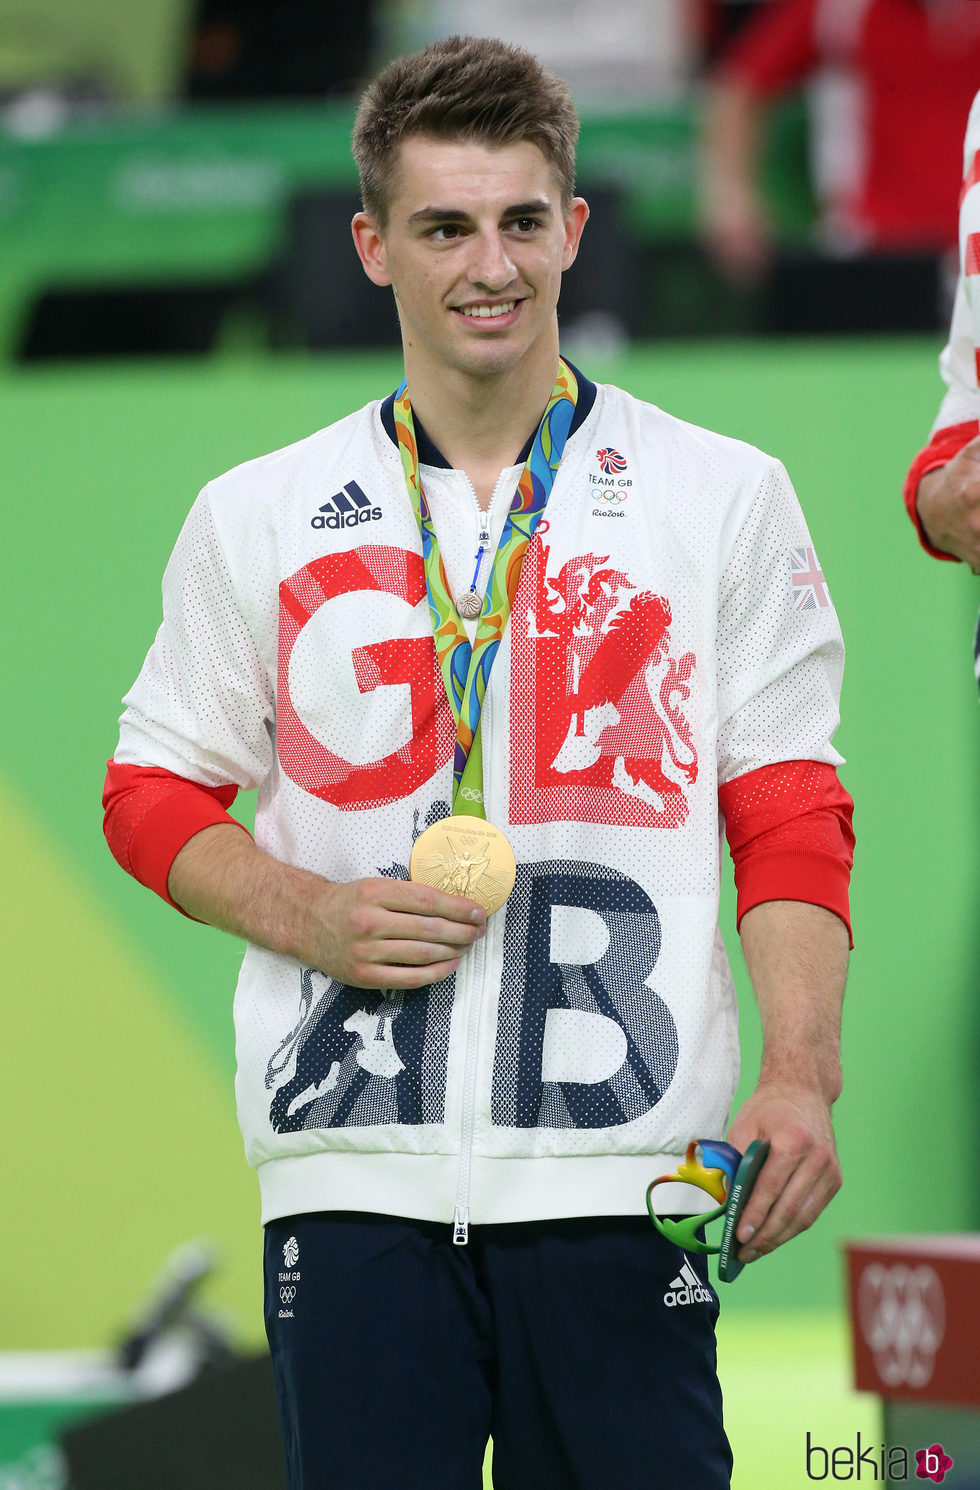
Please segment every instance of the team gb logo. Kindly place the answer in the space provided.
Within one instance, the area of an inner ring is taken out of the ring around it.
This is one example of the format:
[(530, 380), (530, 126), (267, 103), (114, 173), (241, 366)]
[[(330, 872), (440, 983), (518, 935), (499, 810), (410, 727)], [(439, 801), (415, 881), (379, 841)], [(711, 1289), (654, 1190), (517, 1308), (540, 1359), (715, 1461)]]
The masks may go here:
[(627, 469), (627, 462), (621, 454), (612, 448), (603, 448), (596, 451), (596, 457), (603, 472), (608, 475), (619, 474)]

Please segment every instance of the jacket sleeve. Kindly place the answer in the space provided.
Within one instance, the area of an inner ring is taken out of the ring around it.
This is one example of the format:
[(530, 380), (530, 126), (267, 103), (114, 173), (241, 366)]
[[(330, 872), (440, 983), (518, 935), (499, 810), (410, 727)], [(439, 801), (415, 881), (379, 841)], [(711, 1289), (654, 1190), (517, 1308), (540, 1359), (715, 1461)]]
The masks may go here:
[(103, 793), (104, 833), (113, 856), (128, 873), (186, 915), (168, 893), (169, 870), (182, 847), (202, 829), (215, 824), (231, 824), (248, 831), (227, 812), (238, 792), (235, 786), (209, 788), (159, 768), (121, 764), (110, 759)]
[(718, 647), (718, 763), (719, 803), (735, 864), (739, 921), (749, 908), (768, 899), (795, 899), (823, 905), (840, 916), (849, 927), (848, 886), (852, 855), (851, 800), (835, 775), (842, 759), (831, 743), (839, 721), (838, 702), (843, 669), (843, 645), (829, 589), (792, 487), (780, 463), (771, 461), (733, 540), (720, 585)]
[(978, 363), (980, 359), (980, 92), (971, 107), (964, 146), (964, 177), (960, 203), (959, 232), (960, 268), (948, 341), (939, 359), (940, 372), (946, 388), (928, 443), (913, 459), (904, 486), (904, 502), (923, 548), (937, 559), (959, 562), (955, 557), (935, 548), (928, 540), (918, 516), (916, 501), (919, 482), (926, 473), (947, 463), (959, 450), (980, 432), (980, 389), (978, 385)]
[(840, 782), (833, 766), (815, 761), (791, 761), (763, 767), (732, 780), (720, 788), (719, 801), (734, 866), (737, 901), (737, 925), (753, 906), (776, 899), (792, 899), (820, 905), (840, 916), (850, 932), (849, 881), (853, 858), (852, 800)]
[(170, 865), (184, 843), (200, 829), (216, 822), (234, 822), (227, 812), (239, 789), (256, 789), (271, 771), (273, 759), (274, 688), (259, 642), (269, 617), (263, 616), (254, 585), (236, 575), (223, 547), (207, 488), (195, 504), (183, 528), (163, 579), (163, 621), (133, 689), (125, 697), (118, 744), (109, 767), (104, 798), (106, 837), (121, 866), (170, 902), (166, 887)]

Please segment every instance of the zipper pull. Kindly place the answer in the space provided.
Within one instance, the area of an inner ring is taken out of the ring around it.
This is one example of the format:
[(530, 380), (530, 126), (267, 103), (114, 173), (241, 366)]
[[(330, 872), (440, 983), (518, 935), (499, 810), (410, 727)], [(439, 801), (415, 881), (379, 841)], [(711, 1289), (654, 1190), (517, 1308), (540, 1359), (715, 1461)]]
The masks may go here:
[(465, 1206), (456, 1206), (454, 1213), (453, 1228), (453, 1244), (459, 1246), (466, 1245), (468, 1241), (469, 1221), (469, 1209)]

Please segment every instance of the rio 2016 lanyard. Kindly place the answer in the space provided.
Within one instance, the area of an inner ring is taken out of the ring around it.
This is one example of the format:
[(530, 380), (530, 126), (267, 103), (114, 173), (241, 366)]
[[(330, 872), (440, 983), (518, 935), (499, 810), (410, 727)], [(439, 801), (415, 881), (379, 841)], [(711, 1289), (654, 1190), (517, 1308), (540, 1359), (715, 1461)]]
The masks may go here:
[(454, 604), (420, 476), (417, 444), (409, 396), (404, 380), (395, 396), (394, 417), (403, 470), (421, 536), (430, 615), (438, 660), (457, 731), (454, 759), (453, 816), (431, 826), (415, 841), (410, 868), (411, 877), (486, 902), (484, 893), (507, 872), (511, 877), (502, 895), (497, 882), (493, 908), (503, 903), (513, 884), (513, 855), (505, 836), (485, 820), (480, 720), (487, 683), (517, 589), (525, 553), (550, 496), (574, 414), (578, 390), (576, 376), (564, 361), (560, 361), (558, 375), (517, 485), (492, 566), (472, 647)]

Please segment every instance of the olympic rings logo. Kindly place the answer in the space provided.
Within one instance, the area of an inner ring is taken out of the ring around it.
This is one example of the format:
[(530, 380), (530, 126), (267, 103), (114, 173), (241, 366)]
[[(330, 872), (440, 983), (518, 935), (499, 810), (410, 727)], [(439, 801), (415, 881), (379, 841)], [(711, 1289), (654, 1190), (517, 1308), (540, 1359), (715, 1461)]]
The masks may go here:
[(465, 787), (460, 790), (460, 795), (463, 800), (483, 803), (484, 798), (483, 793), (477, 789), (469, 787)]
[(592, 493), (598, 500), (609, 502), (622, 502), (626, 500), (628, 492), (624, 490), (601, 489)]
[(279, 1291), (282, 1304), (288, 1304), (292, 1302), (296, 1295), (296, 1286), (282, 1286)]
[(871, 1349), (879, 1376), (886, 1385), (894, 1387), (904, 1384), (917, 1388), (924, 1386), (933, 1375), (936, 1353), (945, 1333), (945, 1301), (941, 1280), (933, 1268), (922, 1264), (913, 1268), (903, 1264), (888, 1266), (873, 1262), (862, 1272), (858, 1289), (858, 1312), (863, 1335)]

